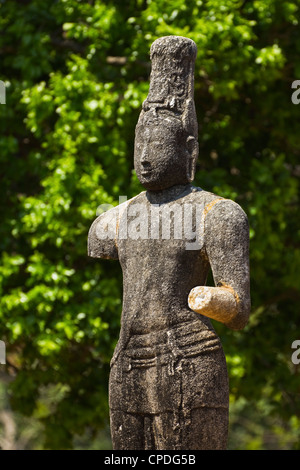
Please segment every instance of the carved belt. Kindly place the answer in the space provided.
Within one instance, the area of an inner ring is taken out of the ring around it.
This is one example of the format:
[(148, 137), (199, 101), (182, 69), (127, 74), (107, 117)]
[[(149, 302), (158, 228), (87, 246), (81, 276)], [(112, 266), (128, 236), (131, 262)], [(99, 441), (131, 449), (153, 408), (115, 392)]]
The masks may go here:
[(175, 369), (175, 364), (181, 359), (194, 357), (221, 349), (221, 344), (219, 338), (213, 331), (207, 330), (199, 330), (199, 322), (194, 323), (190, 323), (178, 326), (168, 330), (163, 330), (142, 335), (135, 335), (131, 337), (125, 350), (122, 351), (117, 361), (118, 373), (118, 381), (122, 381), (122, 372), (128, 372), (133, 369), (155, 367), (168, 365), (168, 375), (174, 375)]

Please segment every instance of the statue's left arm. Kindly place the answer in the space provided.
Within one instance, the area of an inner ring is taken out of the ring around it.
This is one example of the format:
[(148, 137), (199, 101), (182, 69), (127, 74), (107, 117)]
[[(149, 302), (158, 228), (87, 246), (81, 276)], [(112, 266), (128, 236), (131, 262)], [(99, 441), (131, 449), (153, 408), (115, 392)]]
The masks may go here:
[(190, 308), (196, 312), (226, 324), (230, 328), (235, 330), (242, 329), (247, 323), (249, 317), (251, 305), (250, 298), (249, 259), (249, 229), (247, 216), (238, 204), (230, 200), (221, 199), (207, 212), (204, 222), (204, 244), (206, 252), (212, 271), (215, 287), (203, 286), (196, 286), (190, 293), (188, 301)]

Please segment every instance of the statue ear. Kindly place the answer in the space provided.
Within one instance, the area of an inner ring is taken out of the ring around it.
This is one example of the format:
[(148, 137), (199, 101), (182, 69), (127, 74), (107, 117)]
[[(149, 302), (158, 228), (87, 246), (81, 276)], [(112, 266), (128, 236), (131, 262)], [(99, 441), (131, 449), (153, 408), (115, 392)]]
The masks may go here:
[(192, 182), (195, 176), (196, 162), (198, 158), (198, 152), (199, 148), (198, 143), (194, 136), (189, 136), (186, 141), (187, 151), (188, 149), (189, 156), (187, 160), (187, 177), (189, 182)]

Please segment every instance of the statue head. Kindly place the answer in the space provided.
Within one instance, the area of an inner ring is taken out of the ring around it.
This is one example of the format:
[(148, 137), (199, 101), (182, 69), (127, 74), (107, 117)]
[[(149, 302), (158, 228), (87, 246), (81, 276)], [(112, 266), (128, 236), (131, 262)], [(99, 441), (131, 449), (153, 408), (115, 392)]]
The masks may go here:
[(150, 79), (150, 88), (148, 96), (144, 103), (136, 128), (134, 158), (135, 170), (142, 185), (148, 190), (162, 190), (178, 184), (186, 184), (194, 180), (195, 167), (198, 156), (198, 128), (193, 96), (194, 64), (196, 56), (196, 44), (189, 39), (176, 36), (170, 36), (156, 40), (151, 47), (151, 53), (152, 67)]
[(136, 127), (134, 155), (134, 162), (136, 173), (140, 182), (146, 189), (153, 190), (160, 190), (168, 188), (177, 184), (186, 184), (194, 180), (195, 166), (198, 155), (198, 143), (195, 137), (187, 132), (183, 127), (181, 119), (169, 113), (161, 111), (157, 115), (153, 115), (153, 111), (149, 111), (141, 116)]

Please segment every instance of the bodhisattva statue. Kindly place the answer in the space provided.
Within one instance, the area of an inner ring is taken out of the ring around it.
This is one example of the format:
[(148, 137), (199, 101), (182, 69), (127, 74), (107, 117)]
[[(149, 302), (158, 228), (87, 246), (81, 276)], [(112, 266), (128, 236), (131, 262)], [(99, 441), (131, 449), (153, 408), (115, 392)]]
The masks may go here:
[[(248, 246), (249, 236), (247, 216), (238, 204), (191, 185), (198, 156), (198, 129), (194, 103), (194, 66), (197, 50), (194, 41), (183, 37), (171, 36), (157, 39), (151, 46), (152, 67), (149, 94), (144, 103), (136, 128), (134, 158), (135, 172), (146, 191), (98, 216), (90, 228), (88, 240), (88, 253), (90, 257), (118, 259), (123, 271), (123, 305), (120, 335), (111, 363), (109, 390), (110, 419), (113, 448), (121, 450), (171, 450), (226, 449), (228, 432), (228, 378), (224, 352), (210, 319), (218, 320), (232, 329), (241, 329), (247, 324), (250, 308)], [(210, 267), (214, 278), (215, 287), (205, 286)]]

